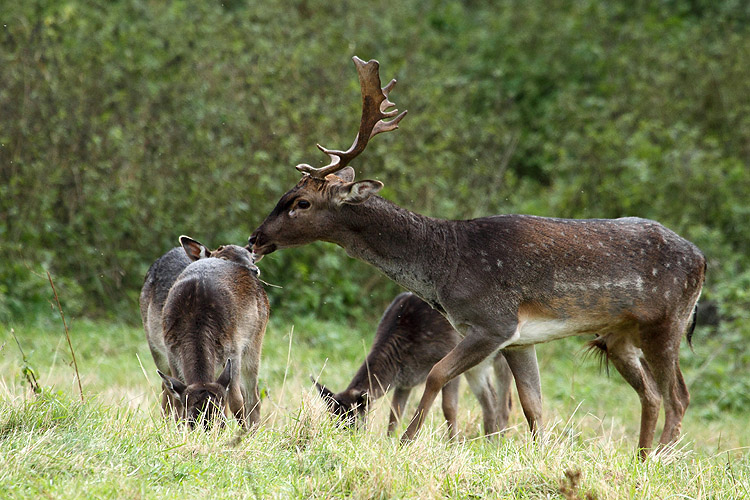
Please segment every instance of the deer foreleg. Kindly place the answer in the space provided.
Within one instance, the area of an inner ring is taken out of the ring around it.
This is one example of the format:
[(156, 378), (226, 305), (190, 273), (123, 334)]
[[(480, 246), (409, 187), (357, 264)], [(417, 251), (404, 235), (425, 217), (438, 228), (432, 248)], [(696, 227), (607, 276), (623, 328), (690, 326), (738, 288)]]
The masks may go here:
[(459, 394), (460, 382), (460, 378), (454, 378), (442, 387), (442, 409), (448, 426), (449, 436), (452, 439), (456, 437), (458, 431), (457, 428), (457, 413)]
[[(427, 378), (424, 392), (410, 425), (402, 436), (401, 441), (406, 442), (411, 441), (416, 436), (424, 421), (425, 417), (435, 400), (438, 393), (446, 383), (481, 362), (498, 349), (505, 339), (486, 330), (475, 327), (470, 327), (462, 341), (432, 368)], [(515, 327), (509, 331), (514, 331)]]
[(483, 427), (485, 435), (489, 437), (493, 436), (500, 430), (498, 427), (499, 401), (495, 390), (492, 383), (492, 378), (489, 365), (483, 362), (472, 369), (465, 371), (465, 375), (469, 383), (471, 389), (479, 402), (482, 409), (483, 419)]
[(411, 391), (411, 388), (405, 388), (397, 387), (394, 392), (391, 402), (391, 408), (388, 426), (387, 435), (392, 435), (399, 421)]
[(504, 351), (500, 351), (495, 357), (493, 361), (493, 366), (495, 375), (496, 385), (495, 389), (497, 394), (499, 403), (498, 418), (498, 430), (502, 431), (507, 427), (511, 409), (512, 409), (512, 403), (511, 384), (513, 380), (512, 373), (504, 355)]

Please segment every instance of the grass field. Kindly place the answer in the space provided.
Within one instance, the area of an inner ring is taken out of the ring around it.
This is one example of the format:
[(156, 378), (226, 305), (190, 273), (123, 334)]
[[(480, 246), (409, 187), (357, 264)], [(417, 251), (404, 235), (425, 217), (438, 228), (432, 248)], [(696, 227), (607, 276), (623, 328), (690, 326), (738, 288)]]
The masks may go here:
[[(697, 331), (694, 353), (683, 345), (684, 373), (695, 397), (683, 424), (683, 438), (673, 453), (640, 463), (634, 456), (640, 410), (636, 395), (613, 370), (609, 377), (594, 359), (584, 357), (582, 339), (560, 341), (538, 347), (545, 396), (546, 438), (538, 444), (532, 441), (517, 403), (511, 417), (511, 429), (492, 442), (482, 438), (480, 409), (464, 382), (459, 415), (460, 442), (447, 442), (438, 403), (417, 440), (406, 447), (385, 435), (389, 398), (377, 400), (365, 428), (354, 431), (339, 429), (329, 420), (308, 379), (311, 373), (336, 390), (342, 389), (363, 358), (374, 331), (374, 325), (331, 324), (303, 318), (293, 322), (273, 317), (266, 334), (261, 375), (266, 394), (262, 407), (263, 423), (257, 433), (236, 440), (238, 429), (233, 422), (223, 430), (190, 433), (160, 416), (157, 403), (158, 379), (141, 328), (73, 320), (70, 331), (82, 381), (84, 402), (80, 398), (63, 327), (54, 321), (1, 326), (0, 356), (0, 498), (393, 498), (717, 498), (750, 498), (750, 431), (746, 414), (719, 413), (691, 386), (708, 362), (722, 363), (715, 355), (719, 345)], [(35, 370), (42, 394), (33, 395), (22, 373), (25, 364)], [(26, 364), (11, 332), (12, 328), (26, 356)], [(418, 396), (414, 393), (410, 404), (412, 409)]]

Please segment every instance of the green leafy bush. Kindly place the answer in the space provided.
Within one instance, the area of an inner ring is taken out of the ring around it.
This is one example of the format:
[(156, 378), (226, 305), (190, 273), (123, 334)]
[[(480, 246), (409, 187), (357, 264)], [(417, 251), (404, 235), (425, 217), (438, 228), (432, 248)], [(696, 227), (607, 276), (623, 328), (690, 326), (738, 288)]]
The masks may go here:
[[(384, 196), (415, 211), (446, 218), (464, 218), (510, 211), (568, 217), (644, 216), (656, 219), (696, 242), (709, 257), (707, 296), (719, 301), (727, 316), (750, 306), (741, 276), (748, 263), (750, 176), (750, 75), (749, 10), (743, 2), (668, 1), (634, 5), (611, 1), (553, 2), (384, 2), (375, 16), (354, 2), (158, 2), (139, 0), (96, 2), (34, 0), (0, 5), (0, 244), (0, 319), (36, 314), (51, 298), (42, 270), (49, 269), (63, 288), (63, 305), (74, 315), (110, 315), (136, 322), (136, 298), (148, 265), (186, 233), (212, 245), (244, 241), (298, 176), (293, 164), (324, 161), (314, 143), (345, 148), (356, 131), (359, 108), (357, 80), (349, 57), (379, 58), (384, 78), (399, 78), (393, 100), (410, 112), (397, 133), (377, 138), (356, 164), (360, 176), (384, 180)], [(398, 289), (374, 270), (328, 245), (320, 244), (270, 255), (262, 263), (264, 278), (285, 288), (270, 290), (275, 313), (330, 318), (376, 318)]]

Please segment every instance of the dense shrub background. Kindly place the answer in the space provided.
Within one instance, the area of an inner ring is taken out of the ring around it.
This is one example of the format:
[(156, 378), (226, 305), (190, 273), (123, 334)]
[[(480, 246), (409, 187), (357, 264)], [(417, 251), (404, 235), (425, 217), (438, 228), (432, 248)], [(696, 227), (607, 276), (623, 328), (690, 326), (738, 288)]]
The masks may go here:
[[(664, 0), (655, 2), (575, 1), (389, 1), (374, 3), (322, 1), (204, 2), (131, 0), (100, 2), (30, 0), (0, 3), (0, 317), (5, 321), (48, 311), (49, 291), (43, 269), (52, 271), (69, 315), (108, 316), (138, 322), (136, 298), (148, 265), (187, 233), (213, 246), (245, 239), (298, 177), (294, 164), (325, 160), (313, 145), (349, 146), (358, 125), (359, 92), (351, 55), (380, 59), (382, 77), (400, 79), (392, 100), (409, 112), (399, 131), (376, 138), (356, 164), (358, 175), (384, 181), (383, 196), (415, 211), (446, 218), (466, 218), (510, 211), (562, 217), (612, 217), (635, 215), (656, 219), (698, 244), (710, 259), (706, 296), (719, 302), (722, 314), (738, 323), (749, 318), (750, 156), (750, 5), (743, 1)], [(262, 262), (264, 278), (285, 288), (269, 290), (277, 315), (312, 314), (326, 318), (375, 318), (398, 290), (372, 268), (348, 258), (342, 250), (320, 243), (274, 254)]]

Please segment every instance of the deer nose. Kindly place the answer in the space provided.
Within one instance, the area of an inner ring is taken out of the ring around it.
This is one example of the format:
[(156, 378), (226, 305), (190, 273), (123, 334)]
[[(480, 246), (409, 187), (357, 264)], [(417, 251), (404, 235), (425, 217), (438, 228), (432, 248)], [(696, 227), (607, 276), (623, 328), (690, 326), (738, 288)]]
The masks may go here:
[(255, 243), (257, 239), (257, 235), (255, 233), (248, 238), (248, 246), (252, 247)]

